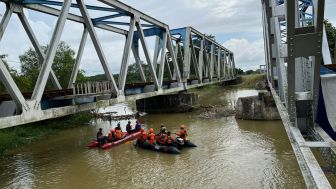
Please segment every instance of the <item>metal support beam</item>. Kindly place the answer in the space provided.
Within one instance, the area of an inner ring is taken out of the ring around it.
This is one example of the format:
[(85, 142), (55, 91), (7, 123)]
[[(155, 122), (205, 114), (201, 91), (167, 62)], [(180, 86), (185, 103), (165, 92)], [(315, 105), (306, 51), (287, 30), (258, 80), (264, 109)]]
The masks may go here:
[(175, 54), (173, 46), (171, 36), (169, 32), (168, 35), (168, 40), (167, 44), (168, 50), (172, 59), (174, 67), (174, 74), (176, 74), (176, 78), (179, 83), (183, 82), (182, 81), (181, 75), (177, 61), (176, 54)]
[(221, 67), (221, 48), (218, 48), (218, 52), (217, 59), (218, 57), (217, 64), (217, 78), (220, 79), (221, 77), (221, 71), (220, 73)]
[(0, 78), (5, 87), (7, 91), (15, 102), (17, 104), (18, 110), (19, 111), (25, 110), (26, 112), (28, 109), (28, 105), (27, 107), (26, 101), (16, 84), (6, 67), (4, 62), (0, 58)]
[(210, 57), (210, 79), (212, 80), (214, 76), (214, 58), (215, 60), (214, 53), (214, 44), (211, 44)]
[(6, 29), (8, 25), (10, 19), (12, 15), (14, 8), (11, 4), (7, 3), (6, 6), (6, 10), (5, 14), (4, 14), (0, 24), (0, 42)]
[(141, 76), (143, 82), (147, 82), (146, 77), (143, 70), (141, 60), (139, 54), (139, 49), (138, 44), (133, 44), (132, 47), (132, 51), (137, 65), (140, 72), (140, 76)]
[[(167, 33), (165, 30), (163, 33), (163, 37), (161, 51), (161, 55), (159, 75), (158, 79), (160, 87), (161, 89), (162, 87), (163, 82), (163, 78), (165, 67), (166, 53), (167, 39)], [(168, 65), (169, 67), (169, 62)]]
[(194, 45), (192, 39), (190, 39), (190, 45), (191, 43), (190, 47), (191, 51), (190, 50), (191, 56), (192, 61), (196, 75), (199, 81), (201, 81), (201, 79), (199, 75), (199, 64), (197, 59)]
[(198, 61), (199, 65), (198, 69), (198, 73), (201, 84), (203, 80), (203, 75), (204, 59), (204, 40), (205, 39), (201, 38), (200, 43), (199, 59)]
[[(50, 73), (52, 65), (56, 52), (57, 46), (59, 43), (61, 36), (66, 20), (70, 8), (71, 2), (72, 1), (65, 1), (63, 4), (62, 10), (57, 22), (56, 25), (54, 32), (49, 44), (50, 44), (44, 60), (42, 66), (41, 70), (39, 75), (32, 95), (32, 99), (37, 101), (35, 102), (39, 103), (41, 101), (42, 95), (46, 85), (48, 76)], [(40, 106), (37, 104), (35, 104), (35, 108), (37, 108)]]
[[(20, 10), (22, 11), (17, 13), (20, 20), (31, 42), (35, 50), (39, 56), (40, 57), (40, 61), (43, 62), (45, 58), (45, 55), (34, 33), (24, 13), (23, 9)], [(57, 78), (57, 77), (52, 68), (51, 67), (51, 71), (49, 77), (53, 85), (56, 89), (62, 89), (62, 88)]]
[(147, 63), (149, 67), (149, 69), (151, 73), (152, 79), (155, 81), (153, 81), (156, 88), (159, 89), (160, 86), (159, 85), (158, 80), (156, 74), (156, 70), (155, 72), (154, 68), (149, 52), (148, 48), (143, 31), (140, 21), (140, 18), (136, 18), (136, 24), (137, 30), (140, 34), (140, 41), (142, 45), (146, 59)]
[(69, 81), (68, 88), (72, 88), (74, 83), (76, 82), (78, 72), (82, 57), (86, 42), (88, 34), (88, 31), (85, 26), (84, 29), (81, 39), (80, 45), (78, 50), (76, 59), (74, 67), (73, 67), (71, 76)]
[(83, 1), (81, 0), (76, 0), (77, 4), (78, 4), (79, 8), (84, 20), (86, 28), (87, 28), (99, 58), (104, 70), (106, 78), (110, 81), (112, 82), (112, 90), (115, 92), (119, 91), (118, 90), (116, 83), (113, 77), (113, 75), (108, 65), (108, 63), (104, 54), (100, 43), (95, 30), (92, 22), (88, 12)]
[(161, 49), (160, 44), (160, 38), (161, 37), (157, 36), (155, 38), (155, 46), (153, 60), (154, 70), (158, 70), (156, 69), (157, 67), (158, 61), (158, 57)]
[(134, 32), (135, 26), (135, 22), (136, 22), (134, 18), (131, 18), (130, 23), (129, 31), (125, 44), (122, 60), (119, 77), (119, 92), (123, 94), (125, 92), (123, 92), (125, 87), (127, 74), (128, 69), (128, 65), (130, 53), (132, 47)]
[(186, 30), (186, 39), (184, 39), (184, 44), (183, 44), (184, 49), (183, 68), (183, 81), (186, 82), (190, 77), (190, 42), (191, 38), (189, 37), (191, 34), (191, 30), (192, 29), (188, 28)]

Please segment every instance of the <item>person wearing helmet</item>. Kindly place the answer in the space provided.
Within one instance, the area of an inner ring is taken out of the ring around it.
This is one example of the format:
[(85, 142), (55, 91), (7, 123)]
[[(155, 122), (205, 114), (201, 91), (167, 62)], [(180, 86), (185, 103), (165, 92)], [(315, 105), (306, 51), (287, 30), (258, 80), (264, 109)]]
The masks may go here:
[(140, 132), (141, 130), (141, 125), (139, 121), (137, 119), (135, 127), (134, 132)]
[(132, 128), (131, 121), (128, 121), (128, 124), (126, 126), (126, 130), (128, 134), (130, 134), (134, 132), (134, 130)]
[(155, 138), (154, 129), (152, 128), (150, 128), (149, 133), (149, 137), (148, 135), (149, 141), (149, 143), (153, 145), (154, 145), (156, 141)]
[(185, 125), (181, 125), (180, 127), (180, 131), (176, 134), (178, 136), (184, 140), (188, 139), (187, 138), (187, 131), (185, 129)]

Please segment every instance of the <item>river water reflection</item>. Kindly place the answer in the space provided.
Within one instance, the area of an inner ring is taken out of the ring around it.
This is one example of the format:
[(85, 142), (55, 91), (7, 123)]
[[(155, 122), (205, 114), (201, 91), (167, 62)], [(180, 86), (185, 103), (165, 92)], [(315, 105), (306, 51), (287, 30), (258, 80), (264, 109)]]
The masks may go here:
[[(162, 154), (137, 148), (131, 143), (121, 145), (106, 151), (98, 150), (89, 150), (85, 146), (95, 135), (97, 128), (102, 127), (105, 133), (112, 127), (116, 126), (117, 122), (94, 121), (86, 126), (60, 132), (45, 139), (23, 147), (17, 150), (7, 157), (0, 160), (0, 188), (150, 188), (298, 188), (304, 188), (305, 185), (285, 131), (280, 121), (264, 122), (237, 120), (233, 117), (226, 117), (215, 119), (200, 119), (195, 117), (195, 113), (187, 113), (183, 114), (169, 114), (149, 115), (141, 118), (146, 128), (153, 127), (156, 131), (163, 122), (170, 131), (178, 131), (179, 124), (186, 124), (191, 140), (199, 146), (194, 149), (184, 149), (180, 155)], [(200, 102), (204, 104), (225, 104), (232, 107), (238, 97), (257, 93), (252, 90), (230, 90), (218, 89), (209, 91), (203, 90), (198, 92), (200, 96)], [(120, 113), (130, 113), (134, 107), (134, 103), (120, 104), (113, 108), (108, 108), (100, 111), (112, 111), (116, 110)], [(121, 122), (122, 128), (126, 126), (127, 120)]]

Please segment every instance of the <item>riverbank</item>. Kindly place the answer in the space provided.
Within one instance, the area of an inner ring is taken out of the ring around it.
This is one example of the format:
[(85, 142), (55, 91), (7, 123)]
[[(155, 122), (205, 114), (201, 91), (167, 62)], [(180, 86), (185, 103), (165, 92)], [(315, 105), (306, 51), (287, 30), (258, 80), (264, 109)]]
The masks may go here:
[(85, 112), (57, 119), (43, 121), (24, 125), (10, 128), (6, 129), (0, 130), (0, 155), (6, 154), (9, 151), (16, 148), (33, 142), (44, 138), (57, 132), (58, 131), (77, 127), (81, 127), (89, 123), (92, 117), (88, 112)]
[(232, 86), (235, 88), (240, 88), (251, 89), (255, 89), (257, 84), (263, 81), (264, 80), (264, 76), (266, 75), (263, 74), (253, 74), (249, 75), (243, 75), (242, 78), (242, 82), (240, 84)]

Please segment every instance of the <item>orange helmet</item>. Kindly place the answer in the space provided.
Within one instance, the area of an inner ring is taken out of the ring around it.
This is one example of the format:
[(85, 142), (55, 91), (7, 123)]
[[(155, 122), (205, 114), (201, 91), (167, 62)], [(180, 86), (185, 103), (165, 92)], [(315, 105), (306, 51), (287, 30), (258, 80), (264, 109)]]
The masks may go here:
[(185, 125), (181, 125), (180, 128), (181, 129), (185, 129)]
[(151, 132), (149, 133), (154, 133), (154, 129), (152, 128), (151, 127), (149, 131)]

